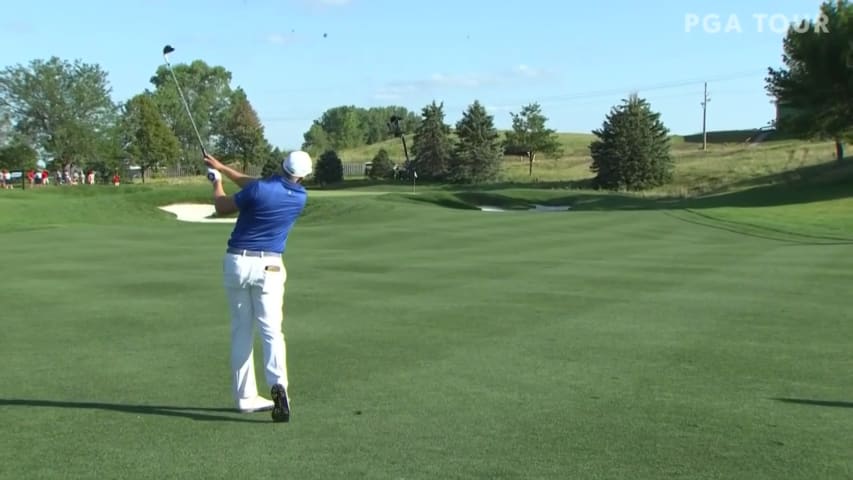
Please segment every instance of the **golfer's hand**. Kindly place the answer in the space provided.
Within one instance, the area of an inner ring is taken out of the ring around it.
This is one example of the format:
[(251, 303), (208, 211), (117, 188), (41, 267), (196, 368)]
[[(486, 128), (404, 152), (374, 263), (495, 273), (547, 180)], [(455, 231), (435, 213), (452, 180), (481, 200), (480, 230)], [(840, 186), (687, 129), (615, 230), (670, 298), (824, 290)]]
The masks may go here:
[(212, 183), (215, 184), (219, 183), (221, 184), (222, 177), (219, 171), (215, 170), (211, 168), (208, 168), (207, 175), (208, 180)]
[(215, 170), (220, 170), (223, 168), (223, 164), (216, 158), (209, 154), (205, 154), (204, 161), (207, 167), (211, 168)]

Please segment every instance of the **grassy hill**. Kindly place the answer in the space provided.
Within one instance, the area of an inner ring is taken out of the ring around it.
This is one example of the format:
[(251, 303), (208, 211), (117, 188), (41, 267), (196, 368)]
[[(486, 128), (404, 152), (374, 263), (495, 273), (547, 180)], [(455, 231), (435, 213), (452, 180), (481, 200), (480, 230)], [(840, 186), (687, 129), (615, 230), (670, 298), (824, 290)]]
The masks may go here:
[[(675, 178), (671, 184), (650, 193), (683, 196), (703, 194), (758, 181), (776, 182), (786, 178), (786, 172), (796, 173), (798, 169), (834, 162), (834, 146), (832, 142), (808, 141), (787, 138), (775, 132), (756, 129), (709, 132), (707, 149), (702, 151), (702, 135), (672, 135), (671, 150), (675, 163)], [(592, 177), (589, 167), (591, 163), (588, 146), (595, 138), (592, 134), (576, 133), (560, 133), (559, 138), (564, 152), (560, 157), (537, 156), (532, 175), (529, 175), (527, 159), (515, 156), (506, 156), (499, 182), (505, 184), (581, 186)], [(400, 163), (404, 161), (403, 148), (400, 139), (392, 139), (377, 144), (339, 151), (339, 155), (345, 163), (368, 163), (380, 149), (386, 149), (394, 161)], [(407, 136), (407, 142), (411, 150), (412, 138)]]

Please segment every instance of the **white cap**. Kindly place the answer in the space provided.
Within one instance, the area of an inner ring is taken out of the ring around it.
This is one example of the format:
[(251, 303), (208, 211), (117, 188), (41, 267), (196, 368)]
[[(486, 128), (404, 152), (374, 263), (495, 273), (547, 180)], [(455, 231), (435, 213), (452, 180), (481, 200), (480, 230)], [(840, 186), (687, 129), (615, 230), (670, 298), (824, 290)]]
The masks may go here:
[(312, 159), (307, 152), (301, 151), (293, 151), (282, 161), (282, 167), (285, 172), (296, 177), (305, 177), (312, 173), (313, 165)]

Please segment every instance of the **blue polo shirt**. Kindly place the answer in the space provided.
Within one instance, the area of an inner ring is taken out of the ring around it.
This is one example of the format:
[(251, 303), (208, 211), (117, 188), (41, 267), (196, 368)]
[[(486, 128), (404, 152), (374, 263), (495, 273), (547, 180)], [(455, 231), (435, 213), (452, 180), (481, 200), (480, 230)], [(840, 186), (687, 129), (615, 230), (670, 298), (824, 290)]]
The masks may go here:
[(229, 247), (240, 249), (284, 253), (288, 234), (305, 206), (308, 194), (302, 185), (289, 182), (281, 176), (276, 175), (266, 179), (253, 180), (233, 196), (239, 211), (238, 219), (228, 242)]

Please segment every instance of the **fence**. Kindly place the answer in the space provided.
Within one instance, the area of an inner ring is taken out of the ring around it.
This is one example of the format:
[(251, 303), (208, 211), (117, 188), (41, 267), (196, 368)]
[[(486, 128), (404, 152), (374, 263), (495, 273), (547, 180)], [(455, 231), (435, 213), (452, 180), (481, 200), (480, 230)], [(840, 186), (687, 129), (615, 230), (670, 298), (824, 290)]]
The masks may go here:
[[(194, 165), (192, 166), (179, 166), (163, 167), (146, 172), (146, 177), (155, 178), (175, 178), (199, 176), (204, 175), (205, 171), (202, 167)], [(359, 178), (366, 177), (370, 163), (359, 163), (350, 162), (342, 164), (344, 177), (350, 178), (355, 177)], [(141, 176), (139, 171), (124, 171), (122, 177), (128, 181), (139, 180)], [(261, 176), (263, 166), (249, 166), (245, 173), (252, 176)]]

